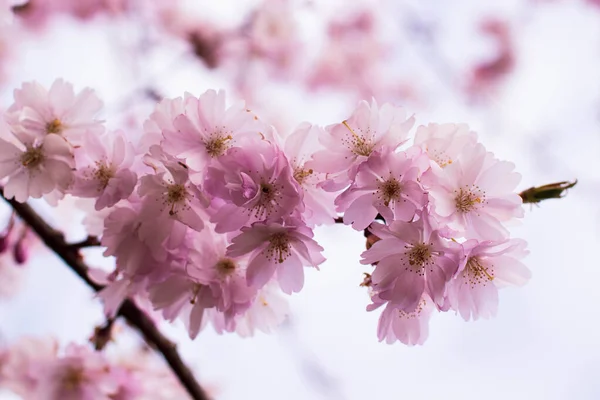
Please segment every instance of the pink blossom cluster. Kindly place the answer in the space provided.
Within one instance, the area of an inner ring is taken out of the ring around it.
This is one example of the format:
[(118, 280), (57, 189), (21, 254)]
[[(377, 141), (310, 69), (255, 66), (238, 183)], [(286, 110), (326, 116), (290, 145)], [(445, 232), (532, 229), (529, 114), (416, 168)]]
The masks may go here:
[(412, 142), (408, 139), (415, 119), (398, 106), (361, 102), (347, 120), (324, 128), (304, 122), (291, 133), (281, 134), (239, 103), (228, 105), (223, 91), (209, 90), (198, 97), (186, 93), (183, 97), (161, 100), (144, 125), (144, 135), (134, 142), (124, 131), (107, 131), (98, 116), (102, 104), (90, 88), (76, 93), (71, 85), (58, 79), (48, 90), (36, 83), (27, 83), (15, 93), (15, 102), (4, 114), (14, 140), (0, 140), (0, 173), (6, 196), (21, 201), (42, 196), (53, 202), (67, 195), (90, 199), (95, 204), (87, 219), (97, 221), (105, 256), (115, 256), (115, 269), (102, 278), (107, 285), (101, 293), (107, 315), (114, 315), (126, 297), (146, 300), (169, 321), (182, 318), (192, 339), (210, 322), (217, 331), (250, 335), (257, 330), (268, 331), (282, 320), (288, 311), (281, 292), (290, 295), (303, 289), (305, 268), (318, 268), (325, 260), (322, 247), (312, 238), (315, 226), (332, 223), (343, 212), (343, 222), (358, 230), (368, 230), (380, 240), (362, 255), (362, 263), (375, 265), (370, 284), (372, 303), (369, 310), (385, 306), (379, 323), (379, 339), (420, 345), (427, 336), (427, 323), (432, 310), (454, 310), (466, 319), (492, 316), (497, 310), (497, 288), (505, 284), (522, 285), (530, 274), (519, 260), (525, 253), (523, 240), (510, 239), (506, 224), (523, 215), (522, 200), (514, 190), (520, 179), (511, 163), (498, 160), (482, 146), (466, 125), (434, 124), (419, 127)]
[[(477, 141), (477, 135), (462, 124), (432, 124), (418, 127), (413, 142), (409, 142), (408, 134), (413, 122), (402, 110), (387, 104), (379, 106), (362, 102), (349, 120), (330, 128), (324, 139), (328, 150), (315, 155), (335, 173), (323, 187), (332, 189), (345, 188), (335, 201), (337, 211), (344, 214), (343, 221), (358, 230), (367, 229), (376, 239), (370, 248), (362, 254), (361, 263), (375, 265), (369, 281), (372, 303), (367, 310), (385, 306), (379, 321), (378, 338), (389, 343), (398, 340), (409, 345), (422, 344), (428, 336), (428, 320), (434, 310), (443, 311), (454, 310), (466, 320), (490, 317), (496, 313), (498, 301), (498, 288), (507, 285), (522, 285), (530, 278), (529, 270), (519, 261), (526, 253), (524, 240), (510, 238), (506, 224), (523, 216), (522, 199), (515, 190), (520, 178), (512, 163), (498, 160)], [(379, 218), (383, 223), (372, 221)]]
[(96, 400), (117, 399), (121, 400), (146, 399), (151, 400), (184, 399), (188, 398), (186, 392), (166, 366), (151, 358), (151, 353), (141, 350), (122, 358), (111, 357), (105, 352), (97, 352), (87, 345), (70, 344), (64, 349), (60, 350), (56, 340), (49, 338), (24, 337), (9, 347), (0, 349), (0, 388), (5, 388), (26, 399), (55, 400)]

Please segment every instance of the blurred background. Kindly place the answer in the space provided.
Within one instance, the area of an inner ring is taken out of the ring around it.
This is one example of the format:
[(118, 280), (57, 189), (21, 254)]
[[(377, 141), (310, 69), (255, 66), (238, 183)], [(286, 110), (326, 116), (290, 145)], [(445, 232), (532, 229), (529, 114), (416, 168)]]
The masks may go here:
[[(319, 271), (307, 270), (304, 290), (290, 298), (291, 314), (276, 332), (243, 339), (233, 334), (219, 336), (209, 327), (191, 342), (182, 326), (164, 324), (164, 331), (179, 342), (179, 349), (200, 380), (218, 399), (401, 399), (600, 399), (600, 342), (599, 304), (600, 192), (600, 2), (596, 0), (505, 0), (501, 1), (443, 0), (200, 1), (126, 0), (35, 0), (17, 3), (12, 17), (7, 2), (0, 32), (0, 109), (11, 105), (14, 89), (33, 79), (48, 87), (59, 76), (75, 85), (76, 90), (91, 86), (105, 102), (104, 116), (107, 126), (140, 136), (143, 124), (158, 99), (222, 88), (284, 132), (305, 121), (326, 125), (346, 119), (360, 99), (392, 102), (415, 114), (418, 124), (454, 122), (469, 124), (490, 152), (515, 163), (523, 178), (519, 189), (564, 180), (579, 180), (566, 198), (527, 207), (523, 222), (512, 229), (512, 236), (527, 239), (531, 253), (525, 260), (534, 277), (524, 288), (502, 290), (497, 318), (467, 323), (451, 312), (433, 316), (427, 343), (416, 347), (378, 343), (376, 335), (378, 312), (365, 312), (369, 297), (360, 284), (367, 269), (358, 262), (365, 238), (347, 225), (317, 228), (316, 237), (328, 258)], [(15, 267), (11, 253), (0, 256), (0, 341), (5, 345), (25, 335), (57, 337), (61, 343), (86, 342), (103, 317), (100, 304), (87, 287), (38, 242), (30, 238), (27, 264)], [(81, 218), (67, 199), (57, 209), (43, 208), (44, 215), (75, 240), (82, 237)], [(137, 336), (124, 333), (115, 346), (135, 346)], [(8, 221), (9, 207), (0, 204), (0, 221)], [(107, 263), (94, 253), (88, 259), (91, 265)], [(0, 391), (0, 399), (15, 399), (14, 395)]]

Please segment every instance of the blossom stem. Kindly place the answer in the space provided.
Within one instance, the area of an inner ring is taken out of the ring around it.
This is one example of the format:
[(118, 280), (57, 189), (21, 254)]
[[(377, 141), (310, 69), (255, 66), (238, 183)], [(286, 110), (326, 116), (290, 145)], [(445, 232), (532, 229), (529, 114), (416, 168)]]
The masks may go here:
[[(196, 380), (192, 372), (184, 363), (176, 349), (176, 345), (162, 334), (150, 318), (130, 300), (125, 300), (118, 311), (118, 315), (124, 318), (141, 333), (146, 342), (160, 352), (180, 382), (194, 400), (209, 400), (208, 396)], [(42, 240), (46, 245), (50, 249), (57, 255), (89, 286), (97, 292), (104, 288), (89, 278), (88, 268), (78, 253), (78, 248), (65, 242), (63, 234), (49, 226), (27, 203), (20, 203), (12, 199), (6, 199), (2, 188), (0, 186), (0, 194), (4, 200), (8, 202), (17, 214)]]

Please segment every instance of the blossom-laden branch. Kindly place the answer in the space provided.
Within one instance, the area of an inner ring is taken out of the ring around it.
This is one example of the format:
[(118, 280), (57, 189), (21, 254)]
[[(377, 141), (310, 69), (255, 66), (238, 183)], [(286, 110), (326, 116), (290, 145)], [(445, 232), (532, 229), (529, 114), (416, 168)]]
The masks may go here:
[[(194, 400), (209, 400), (208, 396), (196, 380), (192, 372), (185, 364), (176, 350), (176, 345), (162, 334), (157, 328), (152, 320), (130, 300), (125, 300), (119, 309), (118, 315), (123, 317), (141, 333), (147, 343), (158, 350), (163, 356), (176, 376)], [(79, 247), (70, 245), (65, 242), (63, 234), (49, 226), (27, 203), (20, 203), (12, 199), (7, 199), (4, 195), (3, 188), (0, 188), (0, 194), (4, 200), (8, 202), (21, 219), (28, 225), (53, 252), (57, 255), (89, 286), (97, 293), (104, 287), (91, 280), (88, 274), (88, 268), (81, 258), (78, 251)]]
[[(577, 183), (577, 179), (574, 182), (564, 181), (544, 185), (536, 187), (532, 187), (521, 192), (519, 194), (523, 201), (523, 204), (537, 204), (545, 200), (556, 198), (561, 198), (566, 196), (566, 190), (573, 188)], [(338, 217), (334, 219), (335, 223), (344, 223), (343, 217)], [(366, 231), (365, 234), (367, 236)]]

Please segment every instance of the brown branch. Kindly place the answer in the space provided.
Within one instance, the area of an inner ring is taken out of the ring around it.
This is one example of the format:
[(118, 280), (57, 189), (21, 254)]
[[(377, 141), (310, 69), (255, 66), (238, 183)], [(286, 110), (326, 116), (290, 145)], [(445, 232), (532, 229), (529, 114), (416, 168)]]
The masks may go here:
[(100, 240), (95, 236), (88, 236), (87, 238), (79, 242), (71, 243), (67, 245), (73, 250), (77, 250), (82, 248), (89, 247), (100, 246), (101, 244)]
[[(151, 319), (130, 300), (126, 300), (119, 309), (118, 315), (123, 317), (141, 333), (147, 343), (158, 350), (162, 355), (183, 386), (184, 386), (193, 400), (206, 400), (210, 399), (195, 379), (192, 372), (185, 364), (176, 350), (176, 345), (162, 334)], [(45, 244), (65, 262), (70, 268), (96, 292), (100, 291), (103, 287), (90, 279), (87, 273), (88, 269), (78, 252), (78, 248), (66, 243), (63, 234), (49, 226), (28, 204), (17, 202), (13, 199), (5, 199), (2, 188), (0, 188), (0, 194), (4, 200), (8, 202), (23, 221), (43, 240)]]

